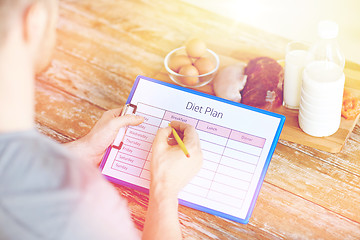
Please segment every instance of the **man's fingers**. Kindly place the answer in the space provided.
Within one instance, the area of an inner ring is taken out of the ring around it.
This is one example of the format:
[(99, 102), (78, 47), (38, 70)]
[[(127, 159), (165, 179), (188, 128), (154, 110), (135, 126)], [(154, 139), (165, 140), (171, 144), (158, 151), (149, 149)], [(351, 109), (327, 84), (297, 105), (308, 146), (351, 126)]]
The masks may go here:
[(121, 113), (123, 109), (121, 106), (121, 108), (117, 108), (109, 110), (104, 113), (104, 116), (111, 118), (112, 118), (120, 116)]
[(157, 150), (161, 151), (169, 147), (168, 140), (168, 139), (172, 132), (172, 129), (169, 127), (164, 127), (166, 128), (161, 128), (158, 130), (153, 143), (153, 146), (156, 146)]
[(111, 111), (114, 117), (116, 117), (120, 116), (121, 112), (123, 111), (123, 107), (119, 108), (113, 109)]
[(183, 133), (186, 127), (189, 126), (189, 125), (179, 121), (173, 121), (170, 123), (171, 125), (175, 130), (180, 132)]
[(119, 129), (126, 126), (136, 126), (142, 123), (143, 123), (144, 119), (142, 116), (132, 115), (133, 114), (129, 114), (124, 116), (114, 118), (111, 123), (113, 129)]
[(137, 115), (130, 114), (126, 114), (126, 115), (116, 119), (121, 119), (122, 125), (125, 126), (136, 126), (144, 122), (144, 117)]
[(183, 141), (185, 145), (190, 145), (196, 143), (194, 142), (198, 142), (198, 135), (194, 127), (188, 124), (186, 124), (182, 122), (177, 121), (173, 121), (172, 123), (171, 121), (171, 126), (177, 131), (182, 132), (184, 136)]

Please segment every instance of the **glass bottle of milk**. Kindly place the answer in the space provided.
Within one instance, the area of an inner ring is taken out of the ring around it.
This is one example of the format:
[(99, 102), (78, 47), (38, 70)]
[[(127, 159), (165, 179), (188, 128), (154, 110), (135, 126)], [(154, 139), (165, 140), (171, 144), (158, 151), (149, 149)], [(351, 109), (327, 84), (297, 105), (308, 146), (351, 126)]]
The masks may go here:
[(338, 26), (335, 22), (329, 21), (321, 21), (318, 26), (318, 34), (320, 39), (310, 48), (309, 55), (310, 59), (303, 72), (303, 79), (301, 91), (299, 114), (299, 124), (302, 130), (308, 134), (313, 136), (320, 137), (330, 136), (336, 132), (340, 126), (342, 101), (345, 78), (343, 71), (345, 60), (344, 56), (341, 52), (336, 39), (338, 34)]

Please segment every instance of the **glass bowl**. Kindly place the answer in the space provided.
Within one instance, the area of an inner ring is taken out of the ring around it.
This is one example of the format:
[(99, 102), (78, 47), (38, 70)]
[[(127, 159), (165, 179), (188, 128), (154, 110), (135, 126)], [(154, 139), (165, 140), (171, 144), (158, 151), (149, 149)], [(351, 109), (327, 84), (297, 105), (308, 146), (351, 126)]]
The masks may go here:
[[(174, 49), (165, 56), (164, 64), (167, 71), (171, 80), (177, 84), (186, 87), (196, 88), (199, 87), (204, 86), (212, 81), (215, 76), (217, 71), (219, 67), (219, 58), (217, 54), (211, 50), (210, 49), (206, 49), (206, 53), (201, 57), (206, 57), (208, 58), (214, 63), (215, 67), (213, 70), (207, 73), (200, 75), (193, 76), (185, 75), (180, 74), (170, 69), (168, 65), (169, 61), (173, 56), (180, 55), (187, 55), (185, 48), (185, 46)], [(188, 85), (184, 83), (183, 79), (187, 77), (197, 77), (198, 79), (197, 83), (192, 85)]]

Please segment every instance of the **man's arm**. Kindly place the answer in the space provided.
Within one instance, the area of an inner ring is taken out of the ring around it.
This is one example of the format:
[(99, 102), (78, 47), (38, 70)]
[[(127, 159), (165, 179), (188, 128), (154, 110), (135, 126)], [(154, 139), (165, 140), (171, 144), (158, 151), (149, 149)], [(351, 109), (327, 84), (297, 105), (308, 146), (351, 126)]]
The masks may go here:
[(158, 190), (152, 189), (150, 193), (149, 200), (148, 208), (146, 218), (145, 225), (142, 238), (144, 240), (153, 240), (170, 239), (174, 240), (178, 239), (182, 239), (182, 234), (180, 225), (178, 217), (178, 200), (177, 196), (163, 196), (163, 190), (159, 188)]
[(199, 139), (195, 130), (192, 126), (179, 122), (172, 122), (171, 124), (176, 130), (184, 133), (184, 142), (190, 154), (190, 158), (187, 158), (181, 149), (178, 145), (169, 145), (168, 139), (172, 131), (170, 127), (160, 129), (157, 134), (153, 144), (153, 152), (151, 162), (151, 178), (149, 202), (143, 235), (144, 240), (154, 239), (158, 240), (165, 239), (182, 239), (181, 228), (178, 217), (178, 193), (196, 174), (200, 170), (202, 163), (202, 154)]
[[(159, 240), (164, 239), (182, 239), (181, 228), (178, 217), (178, 193), (191, 179), (200, 170), (202, 163), (202, 154), (199, 139), (195, 130), (192, 126), (179, 122), (172, 122), (171, 125), (178, 131), (184, 133), (184, 142), (190, 154), (188, 159), (178, 145), (169, 145), (168, 139), (172, 131), (170, 127), (164, 128), (159, 130), (155, 138), (153, 145), (153, 152), (151, 162), (151, 179), (148, 209), (142, 238), (146, 240), (153, 239)], [(129, 125), (139, 125), (144, 121), (143, 117), (131, 115), (127, 115), (120, 117), (121, 109), (115, 109), (106, 112), (87, 135), (76, 141), (64, 144), (69, 150), (81, 158), (95, 165), (99, 163), (106, 149), (114, 140), (120, 128)]]

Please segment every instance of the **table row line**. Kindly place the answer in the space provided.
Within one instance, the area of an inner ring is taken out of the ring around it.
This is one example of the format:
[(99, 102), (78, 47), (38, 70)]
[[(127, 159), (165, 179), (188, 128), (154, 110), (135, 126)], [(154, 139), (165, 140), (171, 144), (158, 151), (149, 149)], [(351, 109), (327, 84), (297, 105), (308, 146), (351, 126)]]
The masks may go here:
[[(241, 142), (230, 139), (228, 139), (214, 135), (201, 131), (197, 131), (200, 139), (204, 142), (203, 144), (209, 145), (209, 149), (213, 149), (213, 152), (218, 153), (222, 153), (223, 149), (227, 147), (252, 155), (257, 156), (261, 156), (262, 148), (255, 147)], [(124, 143), (146, 150), (150, 149), (152, 144), (155, 137), (155, 134), (150, 133), (142, 131), (143, 129), (139, 130), (140, 126), (135, 126), (129, 127), (124, 138)]]
[[(236, 166), (230, 162), (224, 162), (224, 164), (216, 164), (210, 161), (204, 160), (203, 165), (201, 169), (198, 174), (198, 176), (205, 180), (203, 182), (202, 180), (200, 185), (208, 186), (204, 183), (206, 182), (215, 180), (219, 181), (225, 180), (225, 178), (231, 182), (235, 182), (242, 189), (246, 189), (248, 185), (252, 178), (255, 169), (246, 169), (240, 168), (240, 164)], [(134, 176), (140, 176), (142, 173), (143, 168), (148, 171), (150, 170), (150, 161), (134, 158), (130, 156), (120, 153), (119, 155), (118, 153), (114, 162), (112, 168)], [(114, 164), (115, 162), (118, 164)], [(221, 174), (218, 176), (216, 175)]]
[[(239, 160), (231, 158), (224, 156), (215, 161), (211, 156), (213, 155), (212, 153), (207, 151), (203, 151), (203, 168), (204, 168), (211, 171), (216, 172), (217, 169), (219, 165), (222, 165), (234, 168), (235, 169), (240, 170), (246, 173), (254, 173), (256, 169), (256, 165), (252, 164)], [(149, 154), (145, 159), (136, 157), (133, 156), (119, 151), (115, 159), (124, 163), (137, 167), (144, 167), (147, 162), (150, 162), (152, 155), (151, 151)]]
[[(201, 139), (200, 141), (202, 152), (203, 150), (204, 158), (212, 162), (219, 163), (223, 159), (235, 160), (240, 161), (247, 164), (253, 165), (254, 168), (258, 164), (259, 157), (233, 148), (235, 146), (229, 147), (228, 146), (224, 147), (220, 146)], [(131, 138), (132, 137), (125, 136), (123, 140), (123, 144), (119, 152), (138, 158), (146, 160), (150, 158), (152, 150), (152, 144), (139, 140)]]
[[(228, 186), (219, 182), (214, 181), (210, 189), (205, 189), (205, 186), (200, 187), (201, 182), (198, 182), (199, 176), (196, 176), (190, 183), (185, 186), (179, 194), (179, 199), (193, 199), (191, 200), (194, 204), (202, 205), (206, 202), (208, 207), (218, 209), (218, 211), (229, 212), (234, 212), (240, 210), (244, 201), (247, 191), (248, 186), (242, 190)], [(123, 172), (126, 172), (128, 169), (126, 164), (122, 164), (114, 160), (112, 169)], [(150, 171), (143, 169), (140, 176), (135, 176), (143, 181), (147, 182), (147, 186), (150, 182)], [(234, 187), (239, 185), (233, 181)], [(222, 199), (221, 203), (218, 199)]]
[[(225, 202), (230, 205), (234, 207), (239, 207), (239, 204), (245, 199), (247, 192), (248, 191), (242, 190), (234, 189), (226, 185), (220, 183), (214, 182), (211, 187), (210, 189), (205, 189), (194, 184), (190, 183), (185, 186), (182, 190), (183, 191), (187, 192), (202, 198), (213, 200), (223, 199), (223, 202)], [(218, 194), (222, 194), (220, 199)], [(213, 195), (217, 195), (216, 197)]]
[[(223, 194), (229, 198), (240, 200), (244, 198), (249, 187), (249, 183), (242, 181), (242, 185), (238, 185), (236, 182), (232, 181), (232, 185), (222, 183), (227, 181), (229, 177), (221, 174), (216, 174), (213, 180), (207, 180), (199, 176), (194, 177), (191, 181), (184, 189), (184, 191), (195, 193), (199, 196), (204, 197), (208, 197), (209, 193), (213, 191)], [(139, 169), (138, 173), (134, 173), (132, 174), (127, 171), (132, 167), (130, 165), (121, 163), (117, 161), (114, 161), (112, 169), (119, 171), (124, 172), (130, 175), (139, 177), (146, 180), (150, 181), (150, 171), (145, 169)]]
[[(190, 192), (184, 189), (179, 194), (179, 199), (191, 199), (191, 202), (198, 205), (202, 206), (206, 205), (209, 208), (213, 209), (217, 209), (217, 211), (227, 213), (235, 213), (239, 212), (242, 208), (244, 202), (245, 201), (240, 199), (229, 197), (221, 193), (214, 191), (210, 192), (206, 198), (202, 196), (200, 196), (195, 192)], [(221, 201), (218, 200), (221, 199)]]

